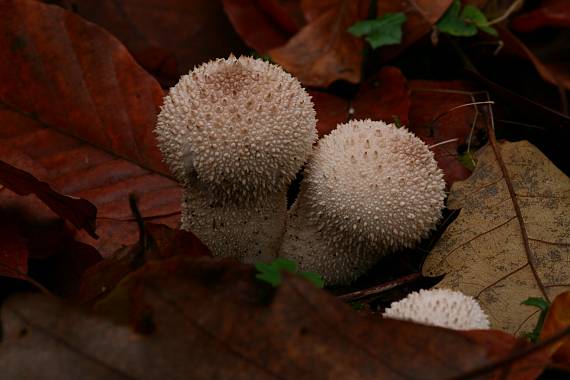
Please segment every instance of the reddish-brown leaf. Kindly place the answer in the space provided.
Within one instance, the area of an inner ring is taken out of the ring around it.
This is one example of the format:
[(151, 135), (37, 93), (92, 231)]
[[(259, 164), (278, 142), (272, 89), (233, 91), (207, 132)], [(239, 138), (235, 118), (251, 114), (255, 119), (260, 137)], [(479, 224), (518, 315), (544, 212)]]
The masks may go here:
[(223, 0), (224, 9), (237, 32), (248, 45), (260, 53), (265, 53), (271, 49), (285, 44), (290, 37), (295, 34), (304, 23), (303, 16), (300, 7), (300, 0)]
[[(89, 373), (92, 379), (153, 379), (157, 378), (174, 379), (309, 379), (445, 379), (489, 363), (484, 349), (471, 339), (455, 331), (392, 320), (362, 317), (333, 296), (297, 276), (287, 276), (282, 284), (276, 289), (255, 279), (252, 267), (229, 260), (178, 256), (164, 260), (151, 262), (125, 279), (110, 296), (98, 303), (97, 311), (126, 323), (123, 314), (131, 315), (138, 326), (145, 328), (146, 335), (134, 334), (130, 328), (36, 297), (21, 296), (10, 299), (2, 308), (3, 341), (0, 347), (0, 372), (9, 378), (13, 373), (28, 378), (76, 378), (76, 373)], [(30, 357), (39, 358), (33, 366), (27, 365)], [(25, 340), (19, 333), (26, 329)]]
[(531, 51), (525, 44), (506, 28), (502, 27), (497, 27), (500, 37), (504, 44), (503, 52), (509, 54), (513, 54), (517, 56), (530, 61), (543, 79), (555, 85), (565, 89), (570, 89), (570, 66), (567, 61), (561, 62), (544, 62)]
[(163, 83), (169, 85), (176, 81), (181, 74), (185, 74), (196, 65), (213, 58), (226, 57), (232, 52), (236, 54), (244, 51), (244, 47), (239, 37), (234, 31), (224, 12), (220, 1), (195, 0), (71, 0), (78, 14), (108, 30), (124, 44), (143, 67), (161, 79)]
[[(543, 340), (565, 329), (570, 328), (570, 292), (565, 292), (556, 297), (550, 306), (541, 332), (540, 339)], [(570, 339), (568, 337), (552, 346), (550, 352), (553, 356), (553, 361), (558, 364), (564, 366), (570, 371)]]
[(180, 230), (175, 230), (163, 225), (148, 223), (145, 226), (147, 247), (145, 247), (139, 242), (132, 246), (122, 248), (98, 264), (91, 267), (83, 276), (80, 284), (74, 293), (75, 301), (82, 304), (90, 303), (112, 291), (118, 282), (128, 274), (137, 269), (145, 262), (149, 260), (161, 260), (178, 255), (199, 256), (211, 256), (210, 250), (191, 232)]
[(402, 41), (399, 45), (386, 46), (380, 49), (380, 61), (386, 61), (394, 57), (409, 46), (427, 34), (433, 31), (433, 26), (445, 12), (453, 1), (451, 0), (426, 0), (404, 1), (393, 1), (377, 0), (377, 14), (380, 16), (390, 12), (403, 12), (407, 15), (407, 20), (403, 28), (403, 34)]
[(363, 119), (382, 120), (388, 122), (392, 122), (396, 117), (404, 125), (408, 125), (409, 110), (411, 101), (406, 79), (398, 68), (387, 66), (381, 69), (378, 73), (370, 78), (362, 84), (351, 104), (354, 113), (351, 118), (358, 119)]
[(19, 195), (25, 195), (34, 194), (41, 200), (54, 212), (59, 216), (71, 222), (76, 228), (85, 230), (92, 238), (97, 238), (95, 231), (95, 221), (97, 213), (96, 207), (87, 200), (68, 196), (59, 193), (53, 190), (50, 185), (37, 179), (32, 175), (5, 162), (0, 159), (0, 183), (12, 191)]
[[(525, 339), (518, 339), (514, 336), (498, 330), (470, 330), (461, 333), (486, 348), (488, 357), (493, 361), (497, 361), (505, 358), (530, 346), (530, 343)], [(543, 349), (517, 360), (511, 365), (503, 366), (491, 373), (490, 379), (495, 380), (532, 380), (537, 378), (542, 372), (549, 362), (549, 349)]]
[(469, 94), (474, 90), (468, 83), (456, 81), (450, 82), (443, 82), (414, 80), (410, 82), (412, 97), (409, 128), (430, 146), (453, 139), (458, 139), (433, 148), (434, 153), (440, 167), (443, 171), (448, 187), (455, 181), (466, 179), (471, 172), (458, 161), (458, 147), (467, 142), (471, 129), (475, 129), (473, 135), (477, 136), (476, 129), (484, 129), (484, 120), (480, 117), (476, 117), (475, 106), (465, 107), (452, 110), (454, 107), (474, 102), (473, 97)]
[(11, 277), (21, 279), (27, 279), (28, 265), (28, 260), (29, 252), (25, 242), (18, 229), (17, 225), (7, 218), (5, 214), (0, 209), (0, 276)]
[(302, 2), (303, 10), (309, 22), (283, 46), (270, 50), (269, 54), (273, 60), (299, 79), (304, 84), (308, 86), (326, 87), (336, 80), (345, 80), (352, 83), (360, 82), (363, 43), (362, 39), (353, 36), (346, 30), (355, 23), (367, 17), (369, 1), (365, 0), (307, 0)]
[[(0, 64), (0, 145), (10, 147), (19, 154), (0, 155), (0, 159), (21, 167), (12, 161), (29, 163), (24, 169), (62, 193), (91, 200), (98, 209), (97, 232), (101, 239), (94, 240), (81, 231), (78, 236), (82, 241), (92, 245), (105, 256), (125, 245), (133, 244), (137, 239), (137, 227), (131, 215), (127, 195), (132, 192), (139, 193), (139, 206), (144, 217), (174, 226), (178, 223), (181, 191), (175, 182), (164, 176), (167, 171), (161, 160), (152, 131), (163, 93), (157, 82), (136, 64), (125, 48), (114, 38), (102, 29), (58, 7), (27, 0), (8, 0), (0, 2), (0, 51), (3, 57)], [(55, 215), (31, 200), (3, 194), (0, 202), (2, 207), (20, 208), (37, 220), (56, 219)]]
[(363, 119), (382, 120), (388, 122), (393, 122), (396, 116), (403, 124), (407, 125), (410, 102), (410, 95), (405, 78), (399, 69), (395, 67), (386, 66), (362, 84), (352, 100), (347, 100), (334, 95), (317, 91), (310, 91), (317, 113), (319, 138), (336, 128), (337, 124), (346, 122), (350, 119)]
[(567, 0), (542, 0), (536, 9), (519, 15), (513, 18), (510, 25), (514, 30), (522, 32), (529, 32), (544, 27), (570, 27), (570, 8)]

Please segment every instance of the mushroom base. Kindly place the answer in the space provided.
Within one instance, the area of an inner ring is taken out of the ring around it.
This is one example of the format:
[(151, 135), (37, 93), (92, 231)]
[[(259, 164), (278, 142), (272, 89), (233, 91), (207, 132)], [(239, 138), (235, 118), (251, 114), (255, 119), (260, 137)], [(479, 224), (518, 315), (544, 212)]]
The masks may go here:
[(184, 185), (184, 194), (182, 204), (181, 229), (192, 231), (203, 243), (207, 245), (215, 256), (234, 257), (245, 263), (264, 262), (271, 261), (277, 256), (284, 232), (287, 215), (287, 203), (286, 192), (280, 192), (271, 195), (260, 203), (246, 206), (230, 205), (221, 206), (212, 204), (208, 194), (194, 186), (188, 184)]
[(279, 256), (292, 260), (298, 263), (300, 270), (316, 272), (322, 276), (327, 285), (341, 285), (348, 284), (371, 269), (385, 253), (381, 251), (372, 251), (356, 247), (351, 247), (340, 242), (335, 243), (312, 221), (308, 212), (308, 207), (302, 190), (297, 200), (289, 212), (286, 230)]

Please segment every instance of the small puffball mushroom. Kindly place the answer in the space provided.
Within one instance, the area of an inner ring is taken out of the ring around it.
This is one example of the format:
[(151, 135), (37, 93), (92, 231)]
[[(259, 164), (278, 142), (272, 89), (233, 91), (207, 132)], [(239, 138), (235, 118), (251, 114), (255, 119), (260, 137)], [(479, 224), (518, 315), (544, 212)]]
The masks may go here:
[(180, 182), (185, 183), (194, 172), (201, 185), (212, 195), (212, 199), (222, 204), (256, 202), (272, 193), (281, 192), (288, 186), (306, 160), (317, 137), (315, 112), (310, 97), (297, 80), (278, 66), (255, 58), (231, 56), (227, 59), (220, 59), (203, 64), (181, 78), (165, 98), (158, 119), (155, 133), (165, 161)]
[(397, 302), (393, 302), (390, 307), (385, 310), (382, 316), (389, 318), (407, 320), (423, 324), (443, 327), (458, 330), (483, 329), (489, 329), (490, 324), (488, 317), (475, 298), (466, 295), (460, 292), (446, 289), (435, 289), (431, 290), (422, 290), (410, 293), (407, 297)]
[(428, 235), (440, 218), (445, 196), (443, 175), (427, 145), (406, 129), (379, 121), (357, 120), (340, 125), (328, 135), (320, 140), (306, 168), (304, 181), (297, 201), (291, 213), (280, 255), (296, 260), (303, 270), (318, 271), (330, 285), (349, 282), (365, 272), (384, 254), (413, 245)]

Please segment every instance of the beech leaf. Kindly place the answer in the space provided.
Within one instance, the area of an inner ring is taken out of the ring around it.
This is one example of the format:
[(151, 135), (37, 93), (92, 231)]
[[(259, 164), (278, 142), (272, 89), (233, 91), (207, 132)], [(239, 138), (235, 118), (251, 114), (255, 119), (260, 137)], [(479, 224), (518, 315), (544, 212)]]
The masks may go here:
[(455, 183), (451, 189), (447, 205), (452, 210), (461, 209), (459, 216), (446, 230), (424, 263), (423, 274), (430, 276), (446, 273), (445, 278), (437, 286), (459, 290), (478, 299), (485, 311), (489, 314), (492, 327), (512, 333), (532, 331), (539, 315), (537, 310), (521, 304), (529, 297), (541, 297), (549, 302), (558, 294), (570, 289), (570, 180), (535, 147), (525, 141), (484, 146), (477, 154), (477, 165), (473, 173), (467, 180)]
[[(38, 295), (16, 295), (3, 304), (1, 310), (3, 338), (0, 344), (0, 373), (6, 379), (173, 379), (356, 379), (448, 379), (490, 363), (485, 347), (461, 332), (388, 319), (362, 317), (330, 294), (295, 276), (286, 276), (282, 284), (269, 293), (254, 279), (252, 266), (240, 264), (235, 261), (178, 256), (166, 260), (150, 262), (126, 278), (108, 298), (108, 309), (99, 309), (100, 315), (88, 314)], [(130, 318), (113, 323), (104, 318), (106, 311), (116, 313), (122, 308)], [(139, 326), (141, 322), (150, 328), (143, 334), (137, 333), (123, 323), (134, 323)]]

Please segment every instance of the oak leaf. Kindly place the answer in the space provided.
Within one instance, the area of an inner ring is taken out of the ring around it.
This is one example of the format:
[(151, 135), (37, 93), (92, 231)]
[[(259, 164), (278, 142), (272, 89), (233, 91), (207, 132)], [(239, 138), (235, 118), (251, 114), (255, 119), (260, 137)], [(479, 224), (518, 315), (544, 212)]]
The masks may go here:
[(536, 309), (520, 304), (530, 297), (542, 297), (549, 301), (563, 291), (570, 289), (570, 180), (535, 147), (526, 141), (485, 146), (477, 153), (478, 163), (472, 175), (467, 180), (453, 184), (448, 201), (449, 209), (461, 209), (459, 216), (446, 230), (424, 263), (423, 273), (431, 276), (446, 273), (445, 277), (438, 286), (455, 289), (477, 298), (490, 317), (492, 327), (512, 333), (531, 331), (536, 323), (537, 314)]

